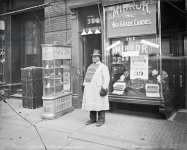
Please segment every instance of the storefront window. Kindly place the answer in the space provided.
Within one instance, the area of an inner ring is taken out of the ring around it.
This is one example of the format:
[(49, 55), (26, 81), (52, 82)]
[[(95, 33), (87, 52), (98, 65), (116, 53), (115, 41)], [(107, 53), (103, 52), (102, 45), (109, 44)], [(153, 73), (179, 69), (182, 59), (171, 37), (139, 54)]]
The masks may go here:
[[(111, 94), (120, 95), (140, 97), (160, 97), (161, 84), (160, 77), (161, 73), (160, 64), (160, 55), (159, 46), (157, 43), (157, 37), (153, 35), (151, 36), (128, 37), (115, 39), (111, 39), (112, 44), (113, 43), (121, 41), (119, 45), (111, 49), (110, 54), (110, 64), (112, 81), (111, 88)], [(148, 43), (149, 45), (145, 45)]]
[(111, 73), (110, 95), (119, 96), (135, 97), (146, 98), (158, 98), (158, 99), (163, 97), (163, 83), (167, 83), (168, 75), (166, 71), (162, 70), (161, 51), (161, 38), (159, 30), (158, 11), (158, 2), (151, 0), (146, 1), (142, 0), (137, 2), (129, 3), (118, 4), (111, 6), (105, 7), (105, 16), (106, 22), (105, 26), (106, 30), (106, 40), (111, 48), (109, 49), (108, 63)]

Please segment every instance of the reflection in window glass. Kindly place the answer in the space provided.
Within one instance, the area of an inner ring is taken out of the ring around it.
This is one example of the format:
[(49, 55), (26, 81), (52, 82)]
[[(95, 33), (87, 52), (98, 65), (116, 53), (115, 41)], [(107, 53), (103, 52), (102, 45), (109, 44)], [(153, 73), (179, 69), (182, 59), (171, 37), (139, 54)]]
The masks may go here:
[(164, 80), (167, 79), (167, 73), (163, 70), (161, 74), (160, 63), (160, 50), (158, 40), (155, 36), (145, 36), (141, 37), (133, 37), (114, 39), (111, 40), (111, 44), (117, 41), (120, 41), (120, 44), (112, 49), (110, 52), (110, 60), (112, 82), (111, 93), (117, 95), (121, 95), (139, 97), (160, 97), (161, 84), (161, 80), (160, 76), (164, 77)]

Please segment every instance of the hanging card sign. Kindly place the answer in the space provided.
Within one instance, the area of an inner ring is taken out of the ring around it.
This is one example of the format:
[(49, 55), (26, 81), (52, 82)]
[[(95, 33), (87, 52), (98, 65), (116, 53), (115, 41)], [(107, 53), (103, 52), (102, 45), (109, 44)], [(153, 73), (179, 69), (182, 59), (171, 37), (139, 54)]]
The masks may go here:
[(159, 90), (159, 85), (157, 84), (152, 84), (148, 83), (150, 84), (146, 84), (145, 88), (146, 90), (146, 96), (151, 97), (160, 97)]
[(152, 1), (137, 1), (139, 2), (134, 2), (126, 4), (121, 4), (108, 7), (106, 7), (106, 14), (107, 24), (106, 22), (107, 30), (107, 36), (110, 38), (118, 37), (131, 36), (143, 35), (154, 34), (156, 33), (156, 2)]
[(129, 59), (131, 59), (130, 62), (130, 79), (142, 79), (147, 80), (148, 78), (148, 55), (145, 55), (141, 56), (134, 56)]
[(71, 47), (69, 47), (58, 45), (47, 44), (43, 44), (42, 47), (42, 60), (46, 60), (59, 59), (71, 59)]
[(63, 47), (56, 47), (54, 51), (54, 57), (57, 59), (71, 59), (71, 48), (70, 47), (66, 47), (62, 46)]

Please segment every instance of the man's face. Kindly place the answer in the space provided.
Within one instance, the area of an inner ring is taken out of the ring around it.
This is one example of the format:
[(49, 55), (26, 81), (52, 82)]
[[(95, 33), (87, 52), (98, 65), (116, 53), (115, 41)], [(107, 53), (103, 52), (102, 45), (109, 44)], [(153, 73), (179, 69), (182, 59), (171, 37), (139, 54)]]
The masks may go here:
[(93, 63), (97, 63), (99, 60), (100, 62), (100, 60), (99, 56), (92, 56), (92, 59)]

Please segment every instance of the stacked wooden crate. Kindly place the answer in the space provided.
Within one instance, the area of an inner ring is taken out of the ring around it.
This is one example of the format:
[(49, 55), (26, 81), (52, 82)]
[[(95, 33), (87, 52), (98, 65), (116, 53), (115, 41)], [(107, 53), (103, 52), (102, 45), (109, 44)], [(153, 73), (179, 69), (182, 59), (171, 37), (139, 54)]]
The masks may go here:
[(23, 68), (21, 71), (21, 76), (23, 92), (23, 107), (26, 108), (34, 109), (42, 106), (43, 103), (42, 98), (43, 93), (42, 78), (42, 68), (40, 67), (26, 67), (28, 68)]

